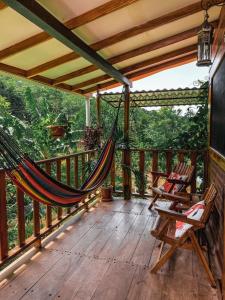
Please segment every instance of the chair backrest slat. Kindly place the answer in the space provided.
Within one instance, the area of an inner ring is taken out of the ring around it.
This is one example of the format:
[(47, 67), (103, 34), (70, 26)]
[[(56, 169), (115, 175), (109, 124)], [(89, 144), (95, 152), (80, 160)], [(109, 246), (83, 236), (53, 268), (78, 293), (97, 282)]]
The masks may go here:
[(210, 186), (205, 192), (203, 196), (203, 199), (205, 203), (206, 207), (205, 206), (204, 212), (201, 218), (201, 222), (204, 223), (206, 223), (209, 217), (214, 205), (215, 199), (217, 195), (217, 190), (214, 184), (211, 184)]
[(186, 180), (189, 184), (192, 181), (195, 169), (195, 166), (191, 165), (186, 165), (185, 163), (181, 162), (177, 164), (174, 168), (173, 172), (174, 172), (181, 175), (185, 175), (187, 176), (187, 180)]

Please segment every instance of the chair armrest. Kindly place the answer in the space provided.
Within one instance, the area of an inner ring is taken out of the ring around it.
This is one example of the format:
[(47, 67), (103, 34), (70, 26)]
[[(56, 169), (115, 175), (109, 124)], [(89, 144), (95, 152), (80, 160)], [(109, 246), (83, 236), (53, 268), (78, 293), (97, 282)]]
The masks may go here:
[(190, 193), (188, 196), (190, 197), (185, 197), (174, 194), (168, 193), (163, 193), (163, 197), (164, 197), (168, 200), (172, 201), (186, 204), (191, 202), (191, 197)]
[(155, 176), (163, 177), (167, 177), (170, 175), (168, 174), (163, 172), (151, 171), (151, 174)]
[(155, 209), (158, 211), (159, 215), (167, 218), (170, 219), (177, 221), (181, 221), (191, 225), (196, 226), (202, 228), (204, 227), (204, 223), (203, 225), (200, 221), (191, 219), (189, 218), (185, 215), (175, 211), (167, 209), (157, 208)]
[(178, 179), (168, 178), (167, 181), (174, 184), (178, 184), (189, 185), (189, 182)]

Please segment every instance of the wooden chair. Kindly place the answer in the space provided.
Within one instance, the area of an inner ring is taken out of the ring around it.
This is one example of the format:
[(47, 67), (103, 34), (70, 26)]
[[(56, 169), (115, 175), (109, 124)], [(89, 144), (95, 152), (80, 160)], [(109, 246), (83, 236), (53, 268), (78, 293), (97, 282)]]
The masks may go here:
[[(193, 165), (187, 165), (184, 163), (178, 163), (175, 167), (173, 171), (173, 173), (179, 174), (182, 175), (187, 176), (186, 180), (181, 180), (173, 179), (169, 178), (170, 174), (163, 173), (161, 172), (157, 172), (153, 171), (151, 172), (154, 179), (153, 185), (149, 188), (154, 192), (154, 197), (149, 207), (150, 210), (152, 207), (159, 198), (165, 199), (168, 195), (172, 193), (175, 185), (179, 185), (179, 189), (178, 192), (181, 192), (186, 191), (187, 187), (192, 184), (193, 178), (194, 178), (195, 168)], [(161, 177), (166, 179), (167, 182), (171, 183), (171, 186), (168, 192), (165, 192), (158, 187), (157, 186), (158, 182)]]
[[(215, 184), (211, 184), (202, 197), (202, 200), (204, 200), (205, 207), (202, 215), (199, 221), (192, 218), (188, 218), (184, 213), (180, 213), (173, 210), (170, 210), (158, 208), (155, 209), (158, 211), (159, 217), (154, 229), (150, 233), (159, 240), (162, 241), (157, 261), (150, 271), (154, 273), (158, 271), (173, 254), (177, 248), (183, 248), (187, 249), (194, 250), (199, 258), (208, 276), (211, 285), (215, 287), (215, 281), (201, 247), (196, 237), (195, 232), (205, 227), (210, 215), (214, 205), (214, 201), (217, 195), (217, 191), (214, 185)], [(179, 238), (175, 238), (176, 221), (184, 222), (191, 225), (189, 229), (182, 234)], [(170, 248), (162, 255), (162, 252), (165, 244), (169, 244)]]

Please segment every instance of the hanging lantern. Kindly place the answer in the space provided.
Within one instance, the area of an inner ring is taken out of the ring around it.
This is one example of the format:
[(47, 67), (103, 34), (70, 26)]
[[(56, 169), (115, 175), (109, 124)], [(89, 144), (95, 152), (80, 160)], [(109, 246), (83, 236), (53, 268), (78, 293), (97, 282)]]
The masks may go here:
[(204, 22), (203, 21), (202, 27), (198, 34), (198, 43), (197, 66), (208, 66), (212, 64), (211, 59), (211, 54), (213, 38), (213, 27), (208, 21), (208, 15), (207, 10), (206, 10)]

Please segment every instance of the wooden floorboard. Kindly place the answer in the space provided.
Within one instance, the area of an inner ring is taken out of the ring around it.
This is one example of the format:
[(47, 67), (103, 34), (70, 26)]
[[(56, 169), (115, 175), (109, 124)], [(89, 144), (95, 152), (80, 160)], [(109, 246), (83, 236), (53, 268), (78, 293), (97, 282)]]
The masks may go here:
[(216, 290), (210, 287), (203, 269), (196, 256), (193, 252), (186, 250), (178, 250), (170, 261), (156, 274), (151, 274), (150, 270), (157, 257), (159, 242), (149, 234), (156, 219), (156, 214), (148, 210), (148, 201), (141, 199), (134, 199), (130, 201), (117, 200), (110, 203), (102, 203), (82, 216), (79, 221), (75, 222), (24, 265), (19, 268), (15, 273), (0, 284), (0, 299), (15, 300), (75, 299), (84, 300), (158, 300), (175, 300), (180, 299), (185, 300), (192, 299), (216, 300)]

